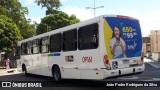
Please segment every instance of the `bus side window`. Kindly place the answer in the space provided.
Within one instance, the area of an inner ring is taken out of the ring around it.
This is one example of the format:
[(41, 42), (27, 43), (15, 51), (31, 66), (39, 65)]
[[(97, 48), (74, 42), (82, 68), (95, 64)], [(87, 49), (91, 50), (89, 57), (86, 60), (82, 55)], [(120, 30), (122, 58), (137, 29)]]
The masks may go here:
[(28, 41), (27, 44), (27, 50), (26, 48), (27, 52), (26, 51), (27, 55), (33, 54), (32, 53), (32, 41)]
[(40, 50), (39, 45), (40, 41), (39, 43), (40, 40), (39, 39), (35, 39), (34, 41), (33, 39), (32, 47), (33, 51), (32, 49), (33, 53), (34, 54), (38, 54)]
[(98, 48), (98, 23), (93, 24), (82, 27), (80, 27), (78, 31), (78, 46), (79, 50), (94, 49)]
[(63, 51), (72, 51), (77, 50), (77, 29), (72, 29), (74, 30), (67, 31), (63, 33)]
[(19, 45), (16, 49), (16, 59), (20, 59), (20, 47)]
[(62, 34), (60, 33), (52, 35), (50, 37), (50, 52), (61, 52), (61, 48), (62, 38)]
[(26, 43), (22, 43), (21, 46), (21, 55), (26, 55), (27, 50), (27, 46)]
[(43, 53), (48, 53), (49, 51), (49, 37), (47, 36), (48, 37), (43, 37), (41, 40), (40, 52)]

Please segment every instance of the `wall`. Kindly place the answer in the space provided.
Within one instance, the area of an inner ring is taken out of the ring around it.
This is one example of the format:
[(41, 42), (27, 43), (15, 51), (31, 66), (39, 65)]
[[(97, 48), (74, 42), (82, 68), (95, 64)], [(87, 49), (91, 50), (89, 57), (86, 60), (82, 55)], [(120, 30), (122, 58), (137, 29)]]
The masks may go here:
[(160, 61), (160, 53), (158, 52), (154, 53), (153, 51), (152, 55), (152, 59), (155, 61)]
[(160, 30), (154, 30), (152, 31), (151, 32), (150, 38), (151, 46), (151, 52), (160, 52)]

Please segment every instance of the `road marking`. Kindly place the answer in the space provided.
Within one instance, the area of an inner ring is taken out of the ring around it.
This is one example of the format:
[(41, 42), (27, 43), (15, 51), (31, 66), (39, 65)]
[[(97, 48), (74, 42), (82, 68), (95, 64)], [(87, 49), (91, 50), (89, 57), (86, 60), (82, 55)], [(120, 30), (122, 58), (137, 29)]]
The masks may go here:
[(147, 63), (152, 66), (156, 68), (160, 68), (160, 65), (157, 65), (153, 64), (155, 61), (148, 59), (147, 60), (145, 57), (144, 62)]
[(147, 63), (156, 68), (160, 68), (160, 66), (150, 63)]
[(129, 79), (133, 80), (134, 79), (138, 79), (140, 77), (120, 77), (117, 79)]
[(151, 78), (155, 81), (160, 81), (160, 78)]

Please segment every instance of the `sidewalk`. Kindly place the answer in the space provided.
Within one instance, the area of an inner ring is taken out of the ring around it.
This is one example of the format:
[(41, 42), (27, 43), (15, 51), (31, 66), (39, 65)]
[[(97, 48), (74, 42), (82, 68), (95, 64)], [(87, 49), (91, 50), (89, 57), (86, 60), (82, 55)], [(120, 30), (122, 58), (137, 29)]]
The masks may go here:
[(8, 70), (4, 69), (0, 69), (0, 76), (9, 75), (21, 73), (22, 72), (18, 72), (17, 69), (18, 68), (12, 68)]
[(160, 67), (160, 62), (159, 61), (155, 61), (150, 59), (144, 58), (144, 62), (145, 62), (149, 64), (154, 67), (159, 69)]

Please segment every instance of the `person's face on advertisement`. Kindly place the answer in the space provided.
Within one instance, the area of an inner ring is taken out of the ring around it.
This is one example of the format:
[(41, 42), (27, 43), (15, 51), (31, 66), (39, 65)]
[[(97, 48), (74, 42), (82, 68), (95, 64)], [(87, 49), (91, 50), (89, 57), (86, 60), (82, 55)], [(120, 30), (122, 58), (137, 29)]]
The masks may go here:
[(114, 28), (114, 33), (116, 37), (119, 37), (120, 33), (120, 32), (119, 28), (115, 27)]

